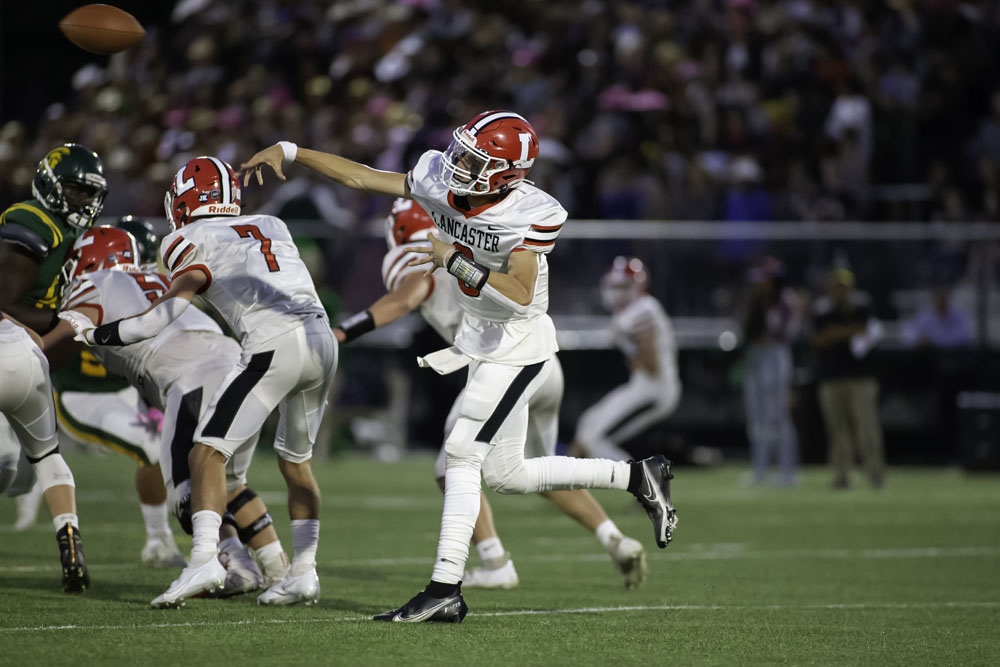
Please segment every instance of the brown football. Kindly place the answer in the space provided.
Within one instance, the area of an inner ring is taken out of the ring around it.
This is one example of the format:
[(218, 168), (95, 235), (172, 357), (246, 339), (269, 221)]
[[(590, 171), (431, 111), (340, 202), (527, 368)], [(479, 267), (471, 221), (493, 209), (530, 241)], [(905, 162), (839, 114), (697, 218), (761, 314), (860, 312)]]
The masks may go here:
[(88, 4), (76, 9), (64, 17), (59, 23), (60, 30), (73, 44), (91, 53), (108, 54), (119, 52), (136, 44), (143, 38), (145, 31), (141, 24), (130, 14), (118, 8), (104, 4)]

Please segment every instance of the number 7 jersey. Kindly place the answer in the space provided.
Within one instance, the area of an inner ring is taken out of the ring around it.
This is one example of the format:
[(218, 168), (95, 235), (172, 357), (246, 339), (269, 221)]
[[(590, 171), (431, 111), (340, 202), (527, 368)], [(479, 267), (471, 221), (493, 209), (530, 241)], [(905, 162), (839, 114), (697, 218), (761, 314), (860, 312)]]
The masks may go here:
[(326, 316), (310, 276), (284, 222), (273, 216), (255, 215), (197, 220), (164, 237), (160, 246), (161, 259), (172, 280), (189, 271), (200, 269), (209, 280), (199, 292), (242, 340), (250, 336), (258, 340), (264, 340), (299, 326), (305, 317)]

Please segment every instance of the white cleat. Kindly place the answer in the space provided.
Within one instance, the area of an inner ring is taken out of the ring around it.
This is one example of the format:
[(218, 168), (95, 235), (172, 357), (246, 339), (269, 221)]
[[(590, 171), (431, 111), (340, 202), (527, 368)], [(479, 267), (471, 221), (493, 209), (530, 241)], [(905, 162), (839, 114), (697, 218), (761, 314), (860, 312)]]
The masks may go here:
[(251, 592), (261, 588), (263, 575), (257, 564), (253, 559), (245, 546), (241, 545), (237, 549), (220, 551), (219, 560), (226, 569), (226, 578), (222, 591), (216, 596), (224, 598)]
[(296, 576), (290, 570), (281, 581), (260, 594), (257, 599), (259, 605), (288, 606), (301, 603), (306, 606), (312, 606), (318, 601), (320, 593), (320, 585), (315, 565), (307, 573)]
[(41, 485), (36, 482), (27, 493), (16, 496), (17, 519), (14, 525), (14, 530), (18, 532), (29, 529), (36, 521), (38, 512), (43, 496)]
[(187, 562), (176, 546), (172, 534), (164, 533), (164, 534), (148, 537), (141, 553), (141, 561), (159, 568), (186, 568)]
[(165, 592), (151, 602), (151, 606), (155, 608), (170, 608), (181, 607), (187, 599), (195, 596), (203, 591), (215, 592), (223, 587), (226, 577), (226, 570), (219, 561), (217, 557), (213, 557), (199, 566), (187, 566)]
[(633, 589), (641, 587), (646, 581), (648, 569), (646, 552), (640, 542), (634, 539), (624, 536), (613, 538), (608, 547), (608, 551), (616, 568), (624, 576), (626, 589)]
[(483, 565), (466, 570), (462, 582), (462, 587), (469, 588), (512, 589), (518, 585), (519, 579), (509, 554), (501, 557), (484, 561)]

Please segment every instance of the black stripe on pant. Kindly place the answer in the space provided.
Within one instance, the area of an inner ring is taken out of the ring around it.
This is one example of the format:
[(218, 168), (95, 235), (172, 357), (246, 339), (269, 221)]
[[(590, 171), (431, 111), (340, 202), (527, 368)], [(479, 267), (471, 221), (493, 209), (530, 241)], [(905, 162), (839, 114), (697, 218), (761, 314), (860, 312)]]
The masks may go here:
[(216, 406), (214, 413), (202, 432), (202, 436), (209, 437), (225, 438), (243, 403), (250, 392), (269, 370), (274, 354), (273, 350), (252, 355), (246, 367), (230, 384), (224, 391)]
[(193, 438), (198, 422), (201, 409), (203, 389), (199, 388), (183, 395), (175, 417), (173, 438), (170, 444), (171, 458), (171, 470), (172, 482), (175, 487), (184, 481), (190, 480), (190, 474), (188, 457), (193, 445)]
[(539, 362), (523, 368), (513, 380), (476, 437), (476, 441), (490, 443), (530, 383), (540, 372), (545, 362)]
[(634, 410), (625, 415), (604, 432), (605, 438), (613, 440), (615, 432), (623, 429), (630, 422), (644, 412), (655, 407), (655, 400), (644, 403)]

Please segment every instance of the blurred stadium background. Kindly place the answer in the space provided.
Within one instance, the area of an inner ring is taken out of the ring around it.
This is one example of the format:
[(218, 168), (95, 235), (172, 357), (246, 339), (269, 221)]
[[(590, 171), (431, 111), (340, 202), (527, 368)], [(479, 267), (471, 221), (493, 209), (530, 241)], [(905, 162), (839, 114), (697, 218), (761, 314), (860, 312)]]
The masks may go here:
[[(572, 218), (553, 257), (552, 312), (560, 332), (568, 384), (561, 435), (567, 440), (582, 409), (627, 376), (619, 353), (610, 348), (597, 290), (598, 280), (616, 254), (633, 254), (648, 262), (652, 294), (663, 302), (677, 329), (684, 396), (675, 416), (631, 447), (638, 453), (665, 447), (680, 458), (700, 444), (721, 449), (729, 459), (747, 456), (741, 393), (742, 328), (748, 299), (748, 271), (765, 256), (780, 258), (806, 312), (832, 267), (850, 267), (886, 327), (886, 340), (871, 354), (882, 389), (881, 412), (890, 463), (998, 465), (1000, 452), (1000, 167), (1000, 11), (993, 2), (764, 0), (455, 2), (448, 0), (301, 2), (180, 0), (176, 2), (117, 2), (148, 27), (143, 43), (111, 58), (82, 53), (57, 33), (56, 22), (79, 2), (3, 3), (0, 74), (0, 201), (27, 198), (34, 166), (47, 149), (71, 139), (98, 151), (110, 173), (106, 218), (132, 213), (163, 223), (161, 197), (172, 171), (194, 154), (215, 154), (236, 165), (259, 149), (283, 138), (390, 170), (405, 170), (424, 149), (445, 147), (453, 127), (484, 108), (513, 108), (532, 120), (542, 139), (541, 158), (531, 177), (561, 200)], [(394, 446), (437, 447), (444, 415), (461, 380), (418, 373), (413, 357), (440, 345), (434, 334), (413, 317), (350, 346), (343, 358), (333, 447), (369, 446), (390, 457)], [(334, 314), (354, 312), (381, 294), (382, 222), (391, 202), (337, 187), (294, 167), (289, 181), (246, 189), (247, 210), (273, 212), (292, 222)], [(972, 324), (971, 335), (954, 347), (914, 346), (906, 327), (931, 301), (934, 288), (945, 288)], [(795, 419), (805, 462), (823, 462), (826, 454), (807, 337), (795, 344)]]

